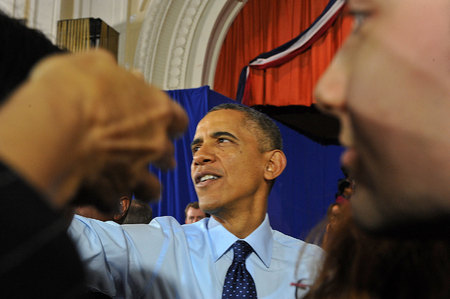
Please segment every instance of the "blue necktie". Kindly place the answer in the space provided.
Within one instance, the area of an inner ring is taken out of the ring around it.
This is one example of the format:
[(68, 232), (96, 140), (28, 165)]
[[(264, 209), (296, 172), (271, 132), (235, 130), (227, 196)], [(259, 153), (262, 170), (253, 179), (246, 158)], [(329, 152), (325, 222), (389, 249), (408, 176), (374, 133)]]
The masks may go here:
[(253, 250), (249, 244), (241, 240), (237, 240), (233, 245), (234, 256), (232, 264), (230, 266), (226, 275), (223, 289), (222, 298), (249, 298), (256, 299), (257, 297), (255, 285), (254, 281), (252, 277), (246, 268), (245, 263), (246, 259), (250, 254)]

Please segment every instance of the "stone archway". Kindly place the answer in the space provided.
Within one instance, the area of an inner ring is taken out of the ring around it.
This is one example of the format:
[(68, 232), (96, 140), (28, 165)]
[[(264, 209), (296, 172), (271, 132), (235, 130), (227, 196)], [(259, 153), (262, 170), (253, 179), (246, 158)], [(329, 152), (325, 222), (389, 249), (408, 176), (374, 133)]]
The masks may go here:
[(134, 67), (142, 71), (147, 81), (151, 82), (163, 89), (181, 89), (198, 87), (204, 85), (209, 85), (213, 87), (214, 77), (217, 61), (224, 38), (231, 24), (247, 0), (152, 0), (148, 5), (140, 33), (135, 55)]

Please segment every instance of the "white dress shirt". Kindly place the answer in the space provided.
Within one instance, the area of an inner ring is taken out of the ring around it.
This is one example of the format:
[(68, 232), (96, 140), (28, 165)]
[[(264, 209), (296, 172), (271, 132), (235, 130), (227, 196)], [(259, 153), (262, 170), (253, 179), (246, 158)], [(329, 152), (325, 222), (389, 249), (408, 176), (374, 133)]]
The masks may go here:
[[(87, 269), (89, 286), (116, 298), (183, 298), (208, 299), (221, 298), (222, 290), (226, 273), (233, 259), (233, 251), (230, 247), (238, 238), (228, 231), (213, 218), (206, 218), (193, 224), (181, 225), (172, 217), (157, 217), (149, 224), (140, 224), (122, 225), (94, 220), (76, 215), (69, 229), (69, 234), (75, 242), (79, 250), (81, 258)], [(302, 280), (302, 284), (311, 284), (322, 259), (322, 250), (318, 247), (293, 238), (271, 229), (267, 214), (265, 220), (251, 235), (244, 239), (254, 250), (246, 260), (246, 266), (255, 281), (258, 298), (295, 298), (295, 289), (290, 283)]]

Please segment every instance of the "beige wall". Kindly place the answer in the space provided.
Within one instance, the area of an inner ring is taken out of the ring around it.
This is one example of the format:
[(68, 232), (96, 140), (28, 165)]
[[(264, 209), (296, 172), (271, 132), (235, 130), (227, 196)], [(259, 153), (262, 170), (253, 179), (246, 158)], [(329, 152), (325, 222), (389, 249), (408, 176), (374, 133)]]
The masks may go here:
[(134, 63), (136, 49), (142, 25), (145, 15), (145, 11), (149, 1), (152, 0), (129, 0), (128, 7), (129, 15), (127, 19), (128, 20), (126, 30), (126, 40), (124, 44), (124, 51), (123, 60), (122, 64), (128, 68), (133, 67)]

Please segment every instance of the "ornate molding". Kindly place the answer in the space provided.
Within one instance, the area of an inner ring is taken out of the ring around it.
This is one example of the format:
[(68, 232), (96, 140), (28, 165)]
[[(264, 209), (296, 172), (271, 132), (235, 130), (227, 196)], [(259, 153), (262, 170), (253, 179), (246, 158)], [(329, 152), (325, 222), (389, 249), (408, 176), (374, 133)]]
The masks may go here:
[(234, 0), (154, 0), (149, 3), (139, 37), (135, 58), (135, 68), (140, 69), (148, 81), (164, 89), (177, 89), (197, 87), (203, 85), (212, 85), (217, 58), (225, 35), (230, 25), (245, 2)]
[(191, 0), (189, 1), (185, 1), (186, 5), (182, 8), (184, 9), (177, 11), (180, 12), (176, 28), (178, 29), (174, 33), (168, 63), (166, 66), (165, 86), (169, 89), (175, 89), (180, 88), (180, 83), (184, 81), (185, 73), (189, 52), (191, 49), (192, 38), (199, 21), (199, 17), (202, 13), (208, 0)]
[(153, 74), (152, 70), (154, 66), (154, 61), (158, 47), (160, 34), (164, 26), (164, 19), (171, 4), (172, 0), (154, 0), (148, 5), (144, 21), (142, 25), (135, 56), (135, 67), (140, 70), (148, 81), (153, 82)]

